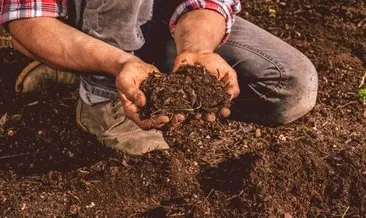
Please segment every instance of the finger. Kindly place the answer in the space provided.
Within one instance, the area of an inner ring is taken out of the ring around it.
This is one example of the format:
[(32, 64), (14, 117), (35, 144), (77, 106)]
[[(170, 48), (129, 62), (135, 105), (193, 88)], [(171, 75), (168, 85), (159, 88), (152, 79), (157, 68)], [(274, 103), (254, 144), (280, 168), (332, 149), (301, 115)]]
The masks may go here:
[(167, 123), (163, 123), (161, 124), (160, 124), (155, 127), (156, 129), (160, 129), (164, 127), (164, 125), (165, 127)]
[(227, 72), (227, 74), (220, 80), (223, 82), (227, 85), (227, 91), (231, 98), (232, 99), (238, 96), (240, 92), (240, 90), (239, 85), (237, 80), (237, 76), (236, 72), (230, 71), (231, 72)]
[(231, 96), (230, 100), (232, 100), (237, 97), (240, 93), (240, 91), (239, 86), (231, 86), (231, 85), (227, 87), (227, 91), (230, 96)]
[(170, 124), (174, 127), (178, 126), (179, 124), (183, 122), (186, 118), (183, 114), (177, 114), (175, 115), (174, 115), (170, 122), (172, 123)]
[(219, 114), (220, 114), (221, 117), (225, 118), (229, 116), (230, 116), (231, 112), (230, 109), (229, 109), (225, 107), (221, 109)]
[(137, 106), (139, 107), (143, 107), (146, 103), (146, 98), (144, 93), (139, 89), (135, 91), (135, 98), (134, 96), (135, 101), (134, 101)]
[[(140, 86), (141, 82), (136, 82), (135, 80), (134, 84), (133, 88), (129, 89), (129, 91), (127, 91), (127, 95), (128, 94), (130, 93), (133, 97), (135, 101), (133, 102), (139, 107), (143, 107), (146, 103), (146, 98), (145, 93), (141, 91)], [(156, 73), (160, 73), (160, 71), (153, 65), (149, 64), (148, 66), (150, 67), (150, 73), (154, 72)]]
[[(136, 84), (138, 83), (134, 83), (130, 81), (124, 80), (126, 79), (121, 79), (121, 83), (125, 85), (118, 87), (117, 87), (119, 92), (121, 92), (125, 95), (128, 100), (134, 103), (138, 106), (141, 107), (145, 105), (146, 103), (146, 98), (144, 93), (139, 89), (139, 85)], [(129, 88), (124, 88), (124, 87), (128, 87)]]
[(137, 120), (136, 122), (138, 126), (139, 126), (143, 129), (160, 128), (169, 122), (169, 117), (167, 116), (161, 116), (148, 119), (142, 120), (138, 117), (135, 119)]
[(169, 122), (169, 117), (165, 116), (161, 116), (143, 120), (140, 119), (139, 109), (130, 101), (123, 95), (122, 96), (122, 104), (126, 117), (127, 117), (134, 122), (141, 128), (143, 129), (160, 128)]
[(231, 100), (236, 97), (240, 94), (240, 89), (237, 79), (236, 75), (234, 76), (228, 80), (226, 84), (227, 84), (227, 91), (230, 96), (231, 96)]
[(141, 120), (140, 115), (134, 108), (133, 104), (130, 102), (131, 103), (123, 104), (125, 114), (128, 118), (134, 122), (141, 128), (147, 130), (147, 129), (156, 128), (160, 128), (169, 122), (169, 117), (165, 116), (161, 116), (143, 120)]
[(128, 114), (126, 113), (138, 113), (140, 109), (131, 101), (128, 99), (127, 98), (124, 94), (119, 94), (119, 97), (122, 103), (123, 108), (126, 115)]
[(216, 117), (214, 113), (210, 113), (206, 114), (204, 119), (209, 122), (214, 122), (216, 119)]

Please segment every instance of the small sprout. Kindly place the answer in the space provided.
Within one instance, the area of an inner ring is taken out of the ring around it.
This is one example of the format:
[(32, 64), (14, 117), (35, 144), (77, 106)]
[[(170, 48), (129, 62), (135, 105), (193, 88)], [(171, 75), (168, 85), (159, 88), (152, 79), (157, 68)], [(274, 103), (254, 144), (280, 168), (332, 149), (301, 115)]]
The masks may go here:
[(359, 99), (363, 102), (366, 102), (366, 88), (362, 88), (358, 90), (358, 95)]

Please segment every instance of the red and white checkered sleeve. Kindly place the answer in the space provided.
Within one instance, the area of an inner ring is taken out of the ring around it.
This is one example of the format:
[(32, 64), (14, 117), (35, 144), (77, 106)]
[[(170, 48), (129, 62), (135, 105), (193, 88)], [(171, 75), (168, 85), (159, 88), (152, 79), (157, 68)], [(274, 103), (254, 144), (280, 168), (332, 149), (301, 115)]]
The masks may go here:
[(172, 33), (174, 33), (175, 26), (178, 20), (181, 16), (189, 11), (197, 9), (206, 9), (213, 10), (221, 14), (225, 18), (226, 22), (226, 33), (223, 40), (224, 42), (227, 38), (235, 21), (235, 14), (241, 11), (241, 5), (240, 0), (180, 0), (177, 7), (176, 7), (175, 11), (170, 20), (170, 28)]
[(12, 20), (20, 19), (24, 18), (41, 17), (67, 17), (67, 0), (0, 0), (0, 24), (3, 24)]

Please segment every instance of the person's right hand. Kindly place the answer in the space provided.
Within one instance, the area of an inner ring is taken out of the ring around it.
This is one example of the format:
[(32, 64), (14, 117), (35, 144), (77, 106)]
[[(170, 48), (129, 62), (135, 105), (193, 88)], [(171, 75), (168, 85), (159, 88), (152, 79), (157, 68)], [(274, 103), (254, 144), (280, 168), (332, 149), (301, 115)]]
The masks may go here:
[(122, 103), (123, 108), (126, 116), (137, 124), (141, 128), (143, 129), (160, 128), (169, 122), (169, 117), (165, 116), (156, 117), (148, 119), (142, 120), (140, 118), (139, 112), (141, 108), (146, 104), (146, 98), (144, 93), (140, 89), (140, 84), (148, 77), (149, 73), (156, 72), (160, 72), (155, 66), (146, 63), (136, 57), (124, 63), (122, 68), (116, 77), (116, 85), (118, 92), (119, 97)]
[[(204, 67), (214, 76), (219, 80), (226, 84), (227, 89), (227, 93), (231, 96), (231, 100), (238, 96), (240, 92), (240, 88), (238, 83), (237, 74), (235, 70), (219, 55), (213, 52), (205, 52), (201, 53), (197, 52), (182, 52), (181, 54), (177, 55), (173, 69), (173, 72), (177, 71), (179, 67), (187, 64), (192, 65), (198, 64)], [(211, 122), (215, 121), (217, 117), (214, 113), (210, 113), (202, 115), (203, 114), (196, 114), (196, 118), (200, 119), (201, 116), (207, 121)], [(224, 107), (220, 109), (219, 116), (224, 117), (228, 117), (231, 112), (229, 108)]]

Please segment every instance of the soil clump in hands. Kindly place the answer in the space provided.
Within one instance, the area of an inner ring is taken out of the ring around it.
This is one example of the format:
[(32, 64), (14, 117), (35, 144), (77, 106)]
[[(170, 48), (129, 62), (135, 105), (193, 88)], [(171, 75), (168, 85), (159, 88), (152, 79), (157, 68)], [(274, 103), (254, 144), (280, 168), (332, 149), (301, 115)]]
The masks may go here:
[(220, 112), (223, 108), (231, 108), (230, 96), (227, 92), (227, 88), (225, 83), (219, 80), (202, 66), (198, 65), (183, 65), (174, 73), (167, 75), (153, 72), (149, 76), (141, 85), (141, 90), (145, 93), (147, 101), (145, 106), (140, 112), (141, 119), (145, 119), (164, 115), (171, 117), (175, 114), (182, 114), (188, 118), (198, 118), (202, 115), (212, 115), (219, 116)]

